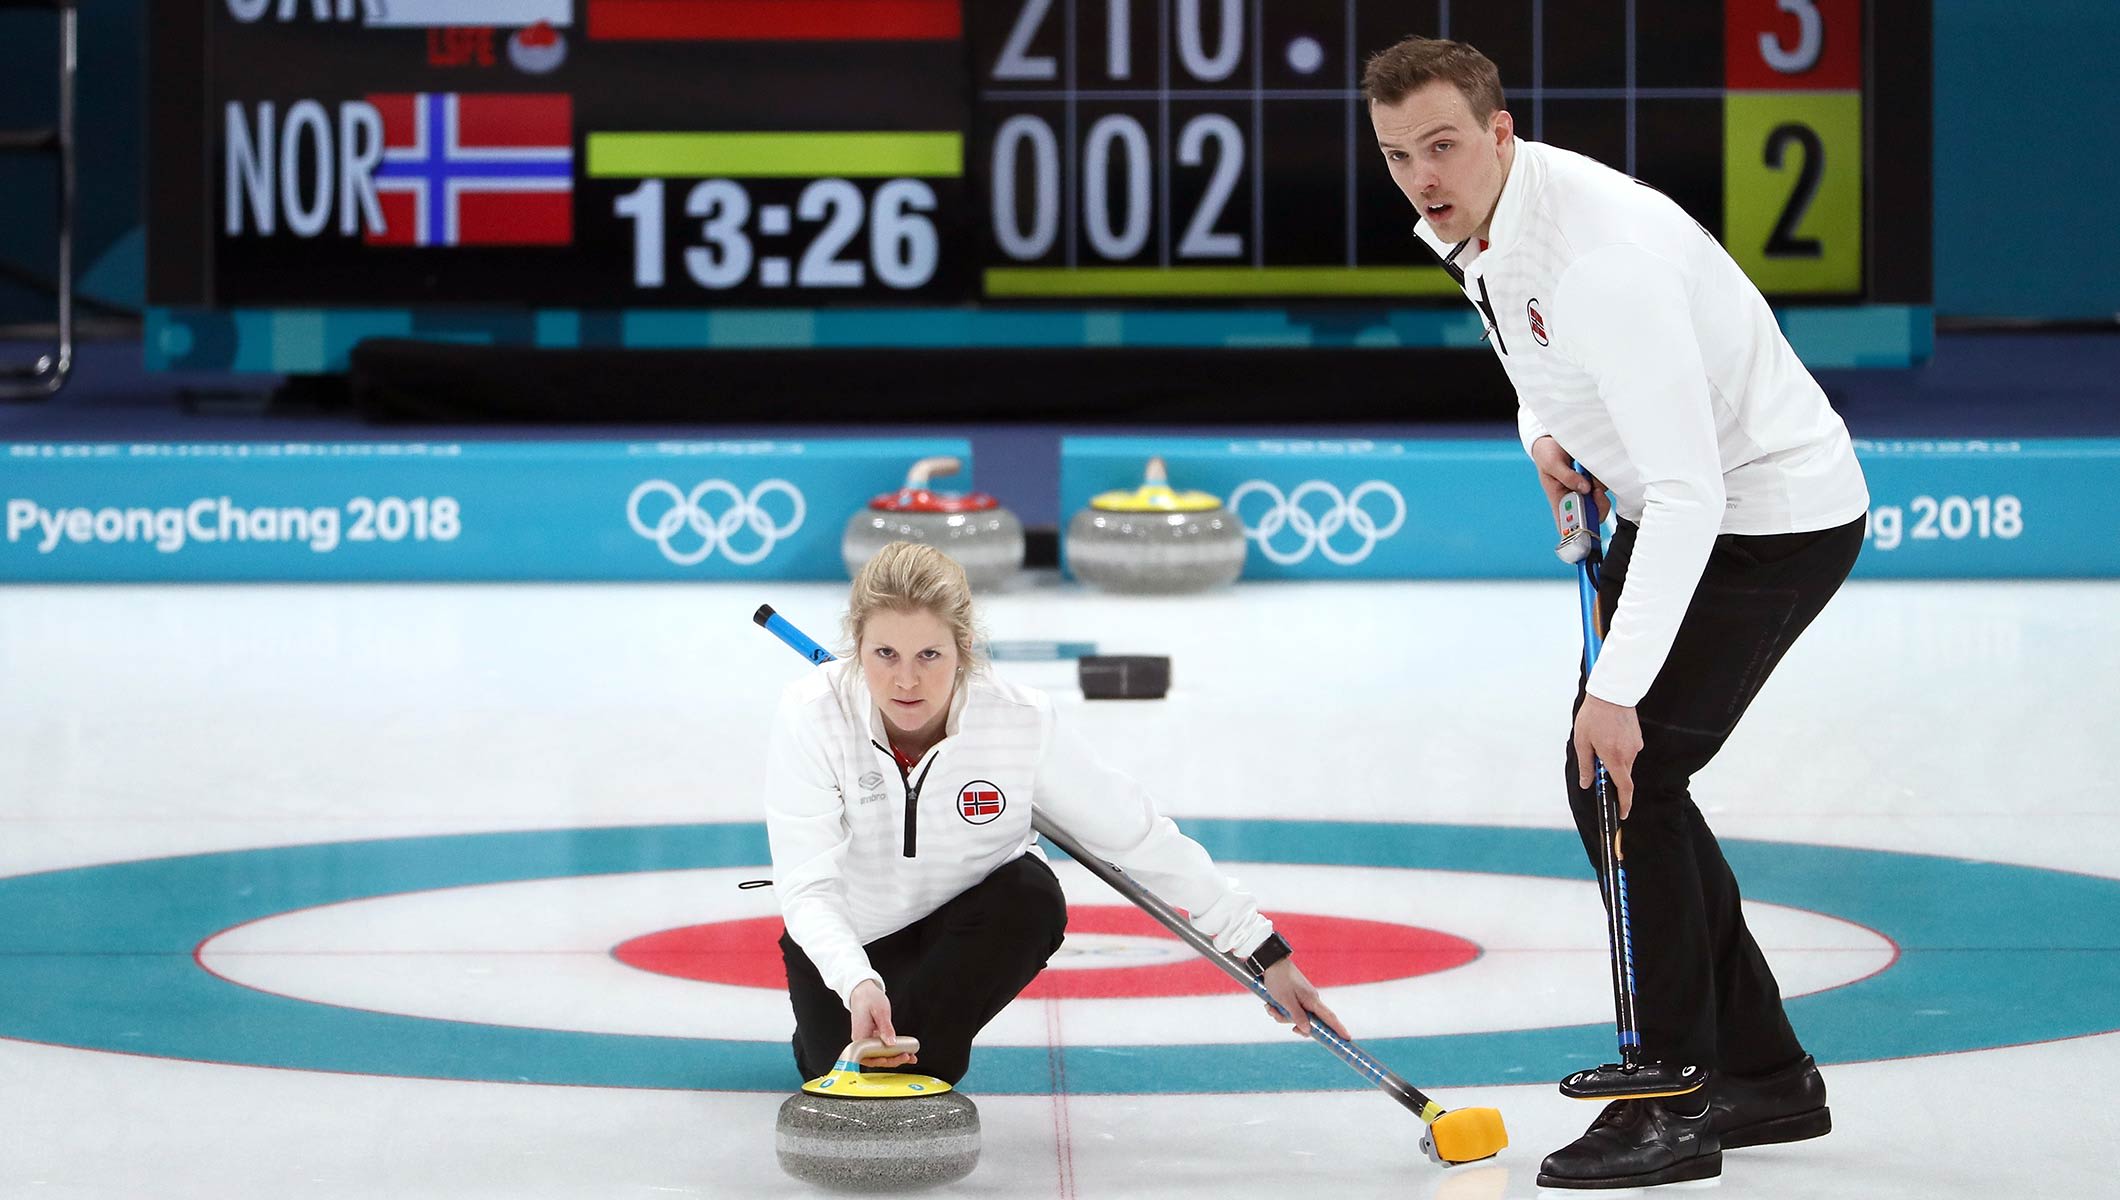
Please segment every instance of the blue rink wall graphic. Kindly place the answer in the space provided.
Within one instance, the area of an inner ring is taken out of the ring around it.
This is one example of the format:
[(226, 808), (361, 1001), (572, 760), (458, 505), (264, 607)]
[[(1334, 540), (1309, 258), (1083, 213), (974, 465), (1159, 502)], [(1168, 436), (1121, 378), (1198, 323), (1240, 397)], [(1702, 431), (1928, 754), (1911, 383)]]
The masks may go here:
[[(1525, 453), (1515, 440), (1409, 441), (1194, 438), (1163, 439), (1079, 437), (1062, 440), (1061, 512), (1072, 514), (1101, 492), (1135, 488), (1151, 455), (1164, 458), (1173, 487), (1216, 493), (1243, 521), (1251, 541), (1243, 578), (1555, 578), (1554, 527)], [(2102, 530), (2103, 495), (2120, 460), (2120, 439), (1857, 441), (1872, 500), (1866, 548), (1856, 568), (1857, 577), (2111, 577), (2120, 574), (2120, 542)]]
[(295, 581), (824, 579), (844, 577), (839, 545), (847, 514), (901, 485), (914, 460), (942, 454), (970, 461), (970, 444), (959, 438), (809, 441), (719, 441), (358, 444), (124, 444), (0, 446), (0, 578), (35, 581)]
[[(844, 578), (838, 547), (847, 516), (901, 483), (916, 458), (948, 454), (965, 460), (968, 473), (941, 481), (948, 488), (970, 488), (970, 444), (961, 438), (791, 441), (101, 444), (0, 444), (0, 579), (23, 581), (823, 580)], [(1068, 437), (1061, 442), (1060, 513), (1070, 515), (1103, 491), (1134, 489), (1150, 456), (1164, 457), (1176, 487), (1214, 492), (1244, 521), (1250, 540), (1244, 578), (1557, 578), (1552, 527), (1521, 448), (1511, 440), (1402, 441)], [(2120, 440), (1857, 442), (1873, 498), (1860, 577), (2120, 577), (2120, 542), (2098, 528)]]

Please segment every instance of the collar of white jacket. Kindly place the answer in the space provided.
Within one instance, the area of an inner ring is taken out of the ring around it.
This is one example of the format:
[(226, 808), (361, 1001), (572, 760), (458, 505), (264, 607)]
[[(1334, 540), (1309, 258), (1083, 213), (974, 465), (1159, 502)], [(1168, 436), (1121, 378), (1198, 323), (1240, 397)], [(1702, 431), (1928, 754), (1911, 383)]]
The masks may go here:
[[(841, 658), (825, 665), (822, 669), (836, 673), (833, 684), (842, 709), (850, 723), (866, 726), (873, 741), (878, 745), (889, 746), (889, 730), (884, 717), (867, 688), (865, 677), (854, 658)], [(962, 718), (974, 685), (983, 679), (984, 667), (966, 671), (953, 690), (944, 736), (953, 736), (961, 731)]]

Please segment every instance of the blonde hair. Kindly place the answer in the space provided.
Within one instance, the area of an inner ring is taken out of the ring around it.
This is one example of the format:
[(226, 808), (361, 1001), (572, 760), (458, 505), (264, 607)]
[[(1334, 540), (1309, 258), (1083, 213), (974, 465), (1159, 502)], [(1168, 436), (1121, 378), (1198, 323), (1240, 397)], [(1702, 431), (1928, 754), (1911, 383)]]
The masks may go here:
[(1472, 113), (1483, 129), (1489, 127), (1494, 114), (1505, 107), (1497, 66), (1474, 47), (1459, 42), (1414, 36), (1407, 38), (1371, 56), (1366, 62), (1361, 86), (1369, 104), (1397, 105), (1413, 92), (1439, 79), (1449, 82), (1464, 96)]
[(853, 582), (843, 628), (856, 657), (867, 621), (879, 611), (924, 612), (935, 616), (951, 629), (961, 668), (967, 672), (982, 664), (977, 648), (980, 639), (970, 586), (962, 566), (935, 547), (923, 543), (900, 541), (883, 546), (858, 572)]

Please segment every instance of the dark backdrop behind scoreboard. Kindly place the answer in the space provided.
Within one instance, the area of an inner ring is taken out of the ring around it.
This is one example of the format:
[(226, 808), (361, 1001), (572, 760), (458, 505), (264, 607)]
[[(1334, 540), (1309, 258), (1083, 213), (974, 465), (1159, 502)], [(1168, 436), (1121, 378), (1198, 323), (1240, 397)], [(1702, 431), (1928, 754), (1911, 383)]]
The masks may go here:
[(1293, 306), (1457, 303), (1409, 232), (1412, 214), (1385, 176), (1354, 89), (1363, 57), (1405, 33), (1448, 33), (1496, 59), (1522, 134), (1589, 153), (1668, 192), (1710, 228), (1776, 300), (1925, 304), (1929, 294), (1928, 11), (1919, 0), (1512, 0), (1410, 4), (1392, 0), (782, 0), (772, 7), (683, 0), (168, 0), (155, 9), (149, 300), (191, 305), (520, 305), (568, 308), (1280, 304)]

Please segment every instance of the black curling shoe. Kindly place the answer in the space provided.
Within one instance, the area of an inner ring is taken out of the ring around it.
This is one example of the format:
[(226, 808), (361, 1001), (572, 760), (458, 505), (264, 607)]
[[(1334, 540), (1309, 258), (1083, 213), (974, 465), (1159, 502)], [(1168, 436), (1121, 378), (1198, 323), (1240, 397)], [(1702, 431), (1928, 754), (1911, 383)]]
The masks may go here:
[(1822, 1136), (1832, 1129), (1824, 1082), (1812, 1057), (1806, 1054), (1795, 1064), (1768, 1075), (1748, 1077), (1717, 1073), (1703, 1090), (1709, 1102), (1711, 1124), (1724, 1149), (1799, 1141)]
[[(1546, 1157), (1536, 1181), (1539, 1187), (1570, 1189), (1605, 1189), (1643, 1187), (1716, 1177), (1721, 1174), (1721, 1145), (1711, 1124), (1711, 1113), (1696, 1095), (1659, 1100), (1624, 1100), (1610, 1104), (1580, 1139)], [(1678, 1108), (1690, 1106), (1698, 1111), (1686, 1116)]]

